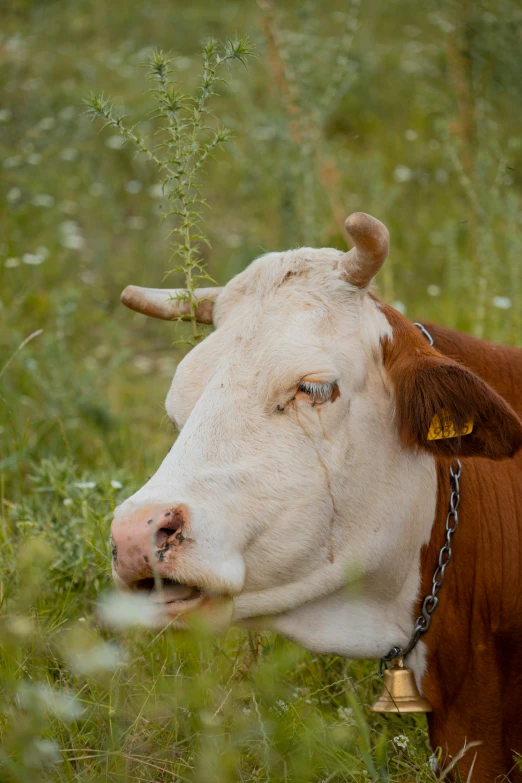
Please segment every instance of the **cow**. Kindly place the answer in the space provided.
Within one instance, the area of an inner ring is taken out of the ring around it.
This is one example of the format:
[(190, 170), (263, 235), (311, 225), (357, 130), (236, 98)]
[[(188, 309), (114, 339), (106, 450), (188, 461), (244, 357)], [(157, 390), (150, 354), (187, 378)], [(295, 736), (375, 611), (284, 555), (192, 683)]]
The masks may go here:
[[(459, 524), (452, 541), (452, 555), (430, 627), (406, 659), (433, 711), (428, 717), (431, 746), (442, 749), (443, 764), (456, 757), (466, 743), (479, 742), (472, 778), (476, 783), (498, 780), (522, 781), (513, 756), (522, 752), (522, 395), (522, 349), (492, 344), (431, 323), (418, 326), (374, 295), (370, 285), (388, 254), (389, 234), (383, 223), (363, 212), (349, 216), (345, 227), (355, 246), (350, 250), (301, 248), (262, 255), (221, 289), (204, 289), (195, 295), (195, 316), (216, 328), (179, 363), (166, 400), (166, 412), (180, 434), (154, 476), (116, 509), (111, 529), (114, 579), (119, 589), (143, 592), (172, 627), (185, 628), (194, 612), (202, 614), (218, 629), (233, 624), (254, 629), (270, 629), (315, 652), (357, 658), (380, 658), (393, 647), (406, 648), (424, 596), (431, 594), (432, 579), (443, 544), (450, 492), (450, 467), (461, 461)], [(129, 286), (122, 295), (124, 303), (141, 312), (168, 320), (187, 316), (191, 303), (178, 293)], [(458, 766), (466, 777), (474, 753), (465, 754)], [(434, 422), (450, 422), (431, 438)]]

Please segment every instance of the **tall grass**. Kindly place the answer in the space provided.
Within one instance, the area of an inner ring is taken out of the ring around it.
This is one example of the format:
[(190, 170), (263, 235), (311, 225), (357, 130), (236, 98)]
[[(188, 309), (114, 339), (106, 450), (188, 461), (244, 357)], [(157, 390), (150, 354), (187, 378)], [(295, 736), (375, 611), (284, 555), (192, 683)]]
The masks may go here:
[[(426, 762), (426, 743), (422, 723), (415, 718), (384, 720), (378, 717), (369, 725), (360, 705), (375, 694), (373, 681), (366, 679), (372, 667), (336, 659), (315, 657), (292, 645), (270, 636), (231, 632), (225, 640), (208, 637), (203, 629), (187, 637), (132, 628), (132, 619), (123, 617), (121, 603), (117, 606), (118, 631), (100, 625), (93, 607), (101, 589), (108, 587), (107, 511), (129, 488), (94, 472), (80, 481), (68, 461), (45, 461), (31, 474), (32, 494), (15, 507), (8, 505), (2, 529), (3, 612), (0, 663), (2, 675), (0, 710), (3, 740), (0, 761), (2, 781), (136, 780), (257, 781), (375, 780), (434, 779)], [(16, 540), (10, 529), (16, 525)]]
[[(201, 246), (201, 261), (221, 284), (262, 251), (304, 244), (345, 246), (339, 222), (357, 208), (376, 214), (391, 227), (392, 255), (380, 276), (381, 293), (412, 317), (430, 319), (502, 341), (520, 344), (521, 110), (516, 6), (506, 0), (494, 5), (402, 0), (378, 6), (356, 2), (216, 3), (200, 0), (181, 10), (162, 0), (150, 7), (138, 2), (41, 3), (24, 0), (0, 9), (0, 65), (5, 101), (0, 110), (0, 146), (3, 164), (0, 257), (0, 779), (4, 781), (264, 781), (433, 780), (423, 718), (378, 717), (364, 711), (379, 690), (374, 664), (311, 655), (278, 638), (234, 631), (222, 639), (208, 638), (203, 631), (189, 638), (100, 624), (95, 604), (110, 587), (108, 530), (112, 509), (152, 473), (175, 436), (163, 422), (162, 400), (182, 351), (170, 326), (123, 311), (118, 304), (120, 290), (129, 283), (159, 286), (171, 265), (161, 215), (168, 210), (160, 175), (125, 145), (117, 128), (94, 136), (81, 100), (90, 89), (112, 95), (116, 113), (147, 117), (155, 101), (141, 89), (142, 63), (157, 46), (174, 54), (185, 93), (197, 89), (199, 39), (209, 35), (224, 41), (238, 29), (249, 33), (258, 54), (245, 79), (235, 70), (220, 88), (221, 118), (234, 134), (234, 153), (209, 162), (206, 192), (209, 247)], [(153, 117), (143, 122), (143, 133), (154, 131)]]

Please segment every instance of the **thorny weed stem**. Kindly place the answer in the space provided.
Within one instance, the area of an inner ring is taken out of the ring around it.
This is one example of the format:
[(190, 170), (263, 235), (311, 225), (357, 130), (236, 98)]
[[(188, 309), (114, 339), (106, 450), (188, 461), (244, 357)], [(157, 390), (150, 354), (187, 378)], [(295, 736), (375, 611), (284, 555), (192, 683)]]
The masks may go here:
[(178, 236), (172, 245), (171, 260), (180, 257), (181, 261), (166, 273), (184, 273), (186, 291), (178, 297), (189, 303), (192, 332), (191, 344), (196, 344), (205, 334), (196, 321), (196, 307), (195, 290), (202, 281), (211, 281), (202, 258), (201, 245), (210, 243), (204, 232), (202, 209), (206, 204), (200, 193), (202, 168), (216, 150), (227, 142), (231, 135), (229, 129), (214, 122), (215, 118), (209, 106), (212, 97), (216, 95), (218, 83), (225, 80), (220, 76), (224, 66), (236, 62), (244, 65), (253, 51), (248, 38), (244, 37), (222, 43), (210, 38), (203, 44), (201, 73), (198, 87), (193, 94), (185, 94), (179, 91), (172, 77), (176, 59), (157, 49), (148, 60), (149, 77), (154, 85), (151, 91), (157, 103), (152, 117), (159, 122), (157, 134), (161, 140), (154, 146), (135, 131), (136, 125), (130, 127), (123, 121), (127, 118), (114, 112), (112, 101), (102, 95), (90, 94), (85, 101), (88, 114), (103, 121), (103, 127), (113, 127), (151, 161), (161, 173), (163, 192), (170, 206), (161, 219), (171, 219), (174, 224), (167, 237)]

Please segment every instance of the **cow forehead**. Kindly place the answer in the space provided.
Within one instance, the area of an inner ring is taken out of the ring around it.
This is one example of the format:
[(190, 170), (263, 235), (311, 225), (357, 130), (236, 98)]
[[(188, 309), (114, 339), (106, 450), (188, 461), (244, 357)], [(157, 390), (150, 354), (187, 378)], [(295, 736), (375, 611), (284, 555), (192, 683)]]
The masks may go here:
[(252, 388), (252, 382), (264, 398), (309, 373), (323, 373), (331, 377), (343, 367), (349, 366), (354, 378), (364, 373), (363, 363), (369, 355), (379, 360), (381, 338), (391, 336), (391, 327), (376, 301), (344, 280), (341, 265), (343, 252), (333, 249), (300, 248), (282, 253), (270, 253), (256, 260), (225, 287), (216, 304), (215, 313), (216, 331), (189, 353), (179, 365), (166, 401), (167, 413), (182, 425), (210, 378), (225, 373), (234, 376), (234, 388)]
[[(300, 248), (281, 253), (272, 252), (257, 259), (226, 285), (215, 306), (214, 319), (218, 327), (228, 322), (241, 319), (245, 337), (255, 333), (268, 310), (282, 318), (291, 310), (296, 311), (307, 307), (311, 309), (322, 305), (323, 310), (331, 309), (335, 300), (353, 298), (359, 291), (343, 279), (342, 261), (344, 254), (340, 251), (329, 248), (318, 249)], [(247, 319), (242, 317), (246, 310), (249, 314)]]

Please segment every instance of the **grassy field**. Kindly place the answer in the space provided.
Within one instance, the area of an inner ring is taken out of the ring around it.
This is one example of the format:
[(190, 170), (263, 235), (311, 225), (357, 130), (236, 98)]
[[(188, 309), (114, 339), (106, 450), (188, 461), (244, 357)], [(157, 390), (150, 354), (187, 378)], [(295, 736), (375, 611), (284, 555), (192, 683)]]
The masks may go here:
[(373, 213), (390, 226), (393, 252), (378, 281), (382, 296), (412, 318), (431, 320), (506, 343), (521, 344), (522, 113), (521, 10), (513, 0), (426, 0), (281, 1), (276, 11), (269, 0), (107, 3), (100, 0), (7, 0), (0, 8), (0, 150), (2, 159), (0, 273), (0, 781), (31, 783), (38, 781), (314, 781), (435, 781), (423, 718), (378, 717), (365, 710), (380, 689), (375, 664), (313, 656), (273, 636), (232, 632), (219, 641), (200, 633), (185, 639), (133, 628), (100, 628), (96, 618), (96, 600), (111, 587), (108, 536), (112, 509), (153, 473), (175, 436), (164, 419), (163, 400), (183, 350), (174, 326), (134, 315), (119, 305), (119, 293), (129, 283), (158, 286), (172, 265), (157, 171), (111, 130), (103, 131), (84, 114), (83, 98), (91, 91), (111, 95), (116, 106), (141, 122), (140, 133), (155, 131), (143, 62), (156, 46), (176, 55), (180, 85), (191, 91), (199, 70), (200, 40), (248, 34), (257, 50), (247, 69), (233, 69), (215, 107), (236, 138), (209, 166), (204, 190), (210, 247), (203, 250), (210, 274), (222, 284), (262, 252), (305, 244), (343, 247), (342, 219), (355, 209)]

